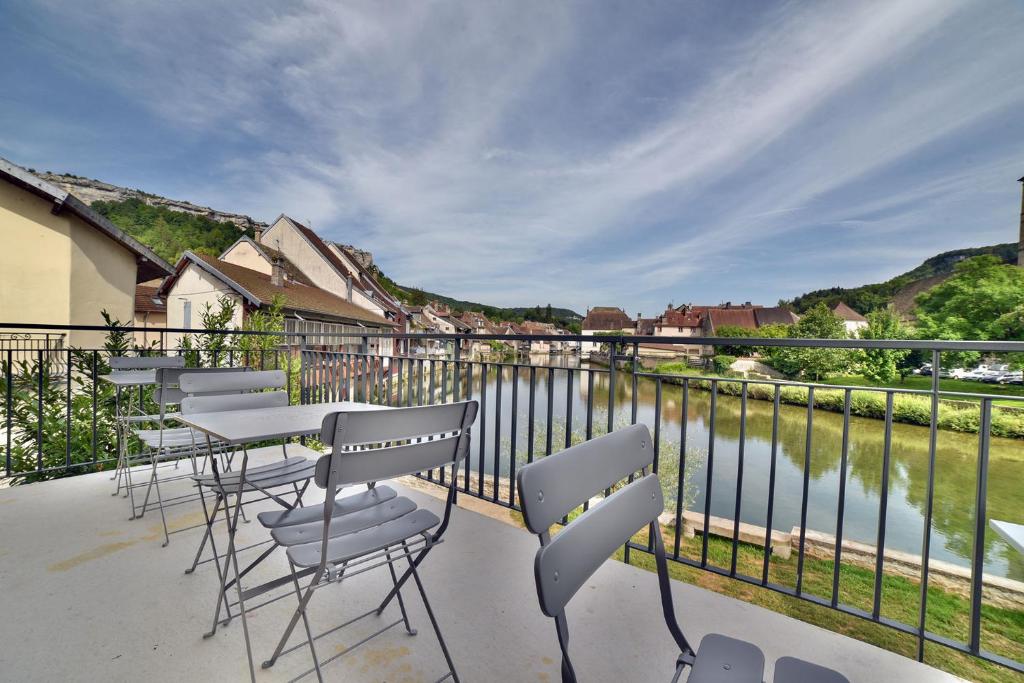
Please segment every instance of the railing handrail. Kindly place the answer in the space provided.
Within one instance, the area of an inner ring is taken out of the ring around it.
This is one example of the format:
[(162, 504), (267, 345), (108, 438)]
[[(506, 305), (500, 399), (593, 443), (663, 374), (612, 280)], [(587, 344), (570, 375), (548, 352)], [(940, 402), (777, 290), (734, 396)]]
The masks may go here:
[(1006, 353), (1024, 352), (1024, 341), (980, 340), (842, 339), (679, 336), (585, 335), (581, 334), (553, 335), (534, 334), (524, 335), (491, 334), (428, 333), (376, 332), (342, 333), (308, 333), (222, 329), (164, 328), (125, 326), (0, 323), (0, 329), (51, 330), (115, 332), (142, 332), (155, 333), (275, 336), (285, 338), (316, 336), (337, 338), (450, 340), (537, 341), (579, 342), (637, 346), (652, 343), (694, 346), (740, 346), (857, 349), (921, 350), (959, 352), (968, 351)]

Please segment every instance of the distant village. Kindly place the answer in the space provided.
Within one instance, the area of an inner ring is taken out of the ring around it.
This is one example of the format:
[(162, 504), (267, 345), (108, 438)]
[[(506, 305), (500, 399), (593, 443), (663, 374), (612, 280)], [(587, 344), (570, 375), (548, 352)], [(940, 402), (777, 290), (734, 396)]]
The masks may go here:
[[(589, 308), (581, 324), (582, 337), (594, 337), (594, 341), (571, 340), (572, 333), (553, 322), (494, 320), (481, 311), (457, 310), (436, 300), (417, 307), (403, 302), (377, 280), (370, 253), (326, 240), (309, 227), (282, 213), (272, 223), (256, 225), (253, 236), (245, 234), (217, 256), (187, 250), (173, 266), (111, 223), (64, 187), (0, 158), (0, 209), (8, 218), (4, 224), (8, 244), (53, 245), (19, 255), (8, 252), (0, 304), (5, 320), (62, 325), (100, 325), (103, 310), (114, 320), (140, 328), (133, 341), (140, 347), (178, 348), (184, 334), (167, 330), (202, 329), (211, 312), (228, 305), (231, 317), (221, 324), (230, 329), (245, 329), (255, 313), (274, 308), (283, 318), (284, 332), (311, 347), (354, 345), (367, 336), (370, 353), (399, 353), (438, 358), (452, 351), (452, 340), (372, 337), (384, 333), (466, 334), (520, 337), (524, 340), (461, 340), (458, 351), (470, 354), (563, 354), (598, 360), (604, 351), (600, 336), (621, 335), (652, 337), (712, 337), (724, 326), (755, 331), (767, 325), (792, 324), (799, 319), (790, 309), (751, 304), (670, 305), (657, 317), (630, 316), (621, 308), (604, 306)], [(636, 348), (643, 359), (697, 361), (713, 354), (712, 348), (694, 344), (643, 341)], [(868, 321), (841, 303), (833, 309), (852, 335)], [(96, 333), (72, 332), (67, 345), (96, 345), (102, 337)]]

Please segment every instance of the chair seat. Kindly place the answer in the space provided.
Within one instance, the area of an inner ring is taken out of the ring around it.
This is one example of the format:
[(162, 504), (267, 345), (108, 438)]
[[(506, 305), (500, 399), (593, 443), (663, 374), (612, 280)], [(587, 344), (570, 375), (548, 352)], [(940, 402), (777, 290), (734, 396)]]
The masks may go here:
[[(246, 482), (242, 492), (248, 492), (301, 482), (310, 479), (315, 471), (315, 461), (305, 457), (309, 454), (319, 457), (319, 453), (299, 444), (286, 444), (289, 457), (270, 464), (246, 468)], [(222, 490), (233, 494), (237, 489), (240, 473), (238, 470), (220, 473), (220, 486)], [(204, 474), (192, 478), (198, 485), (217, 489), (218, 483), (213, 474)], [(266, 453), (281, 454), (281, 446), (269, 446), (256, 449), (249, 449), (250, 456)]]
[[(764, 656), (760, 649), (753, 644), (718, 634), (708, 634), (702, 640), (696, 653), (695, 662), (688, 679), (688, 683), (762, 683), (765, 663)], [(799, 679), (817, 682), (815, 678)]]
[[(160, 422), (161, 416), (157, 414), (152, 415), (131, 415), (123, 418), (126, 422), (131, 423)], [(170, 412), (164, 414), (163, 419), (168, 420), (172, 420), (181, 416), (180, 412)]]
[[(440, 524), (439, 518), (429, 510), (417, 509), (410, 513), (374, 527), (348, 534), (328, 541), (326, 552), (326, 561), (330, 563), (339, 563), (354, 559), (399, 543), (424, 532)], [(322, 543), (317, 542), (290, 547), (287, 551), (289, 559), (298, 567), (311, 567), (320, 564), (322, 555)]]
[(812, 680), (816, 683), (849, 683), (848, 679), (836, 671), (802, 660), (792, 657), (783, 657), (776, 660), (773, 683), (801, 683)]
[[(268, 529), (274, 529), (289, 526), (306, 524), (319, 521), (322, 523), (323, 515), (323, 509), (321, 505), (312, 506), (279, 511), (267, 511), (259, 513), (257, 518), (261, 525)], [(380, 504), (397, 496), (396, 492), (388, 486), (379, 486), (350, 496), (336, 498), (333, 514), (337, 517)]]
[[(134, 430), (135, 435), (145, 444), (151, 448), (183, 446), (191, 446), (195, 444), (200, 447), (206, 447), (206, 436), (187, 427), (160, 430), (156, 429), (138, 429)], [(218, 443), (217, 439), (213, 439), (213, 443)]]
[[(330, 538), (335, 538), (376, 527), (416, 511), (416, 504), (404, 497), (396, 497), (377, 505), (332, 518), (329, 531)], [(321, 541), (323, 537), (323, 520), (318, 522), (284, 527), (272, 530), (271, 535), (278, 544), (288, 547)], [(322, 516), (322, 507), (316, 506), (319, 510)]]

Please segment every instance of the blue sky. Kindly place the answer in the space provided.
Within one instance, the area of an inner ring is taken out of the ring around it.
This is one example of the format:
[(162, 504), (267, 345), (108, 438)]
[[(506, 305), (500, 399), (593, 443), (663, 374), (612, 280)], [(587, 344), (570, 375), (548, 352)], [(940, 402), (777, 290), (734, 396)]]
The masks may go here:
[(630, 313), (657, 314), (667, 303), (745, 301), (771, 304), (810, 289), (883, 280), (945, 250), (1015, 240), (1024, 156), (1024, 2), (1012, 1), (885, 0), (881, 2), (330, 2), (28, 2), (0, 0), (0, 156), (37, 169), (70, 172), (270, 220), (282, 211), (309, 223), (325, 237), (371, 249), (383, 271), (403, 283), (497, 305), (622, 306)]

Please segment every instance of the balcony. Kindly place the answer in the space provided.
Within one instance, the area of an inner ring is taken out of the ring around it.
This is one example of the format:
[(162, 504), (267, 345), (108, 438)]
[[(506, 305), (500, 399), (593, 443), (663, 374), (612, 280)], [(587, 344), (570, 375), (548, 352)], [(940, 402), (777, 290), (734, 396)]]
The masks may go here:
[[(5, 596), (0, 636), (5, 644), (2, 666), (8, 680), (240, 680), (245, 677), (244, 643), (237, 620), (209, 640), (201, 639), (210, 619), (217, 578), (210, 564), (186, 577), (200, 530), (176, 537), (167, 548), (161, 548), (159, 517), (127, 522), (124, 501), (109, 495), (113, 485), (105, 472), (5, 489), (0, 494), (5, 530), (0, 566)], [(464, 496), (445, 542), (424, 565), (424, 579), (463, 681), (559, 681), (559, 652), (552, 625), (537, 607), (532, 569), (537, 540), (525, 531), (474, 510), (493, 506)], [(661, 622), (655, 575), (636, 567), (608, 561), (571, 607), (580, 681), (668, 681), (675, 661), (674, 645)], [(786, 653), (820, 662), (823, 655), (852, 681), (882, 680), (953, 681), (954, 677), (909, 659), (748, 604), (676, 581), (674, 595), (683, 628), (692, 639), (714, 630), (758, 643), (770, 661)], [(421, 633), (414, 638), (395, 628), (325, 668), (326, 680), (375, 681), (434, 680), (445, 667), (419, 602), (409, 598), (410, 618)], [(318, 631), (365, 610), (390, 587), (386, 572), (369, 572), (328, 590), (338, 595), (323, 597), (311, 615), (319, 624)], [(250, 621), (256, 653), (261, 656), (271, 649), (295, 606), (291, 600), (283, 600), (260, 609)], [(257, 670), (258, 680), (289, 680), (310, 665), (304, 652), (283, 657), (270, 673)], [(328, 639), (324, 651), (356, 642), (380, 625), (370, 621)], [(443, 507), (435, 492), (404, 486), (401, 493), (438, 512)], [(260, 569), (269, 578), (288, 571), (280, 552)], [(171, 529), (200, 521), (198, 510), (172, 514)], [(242, 544), (263, 541), (258, 525), (243, 525)]]
[[(471, 398), (481, 401), (470, 456), (458, 478), (459, 502), (448, 537), (422, 572), (462, 679), (559, 681), (559, 651), (552, 624), (538, 609), (532, 571), (536, 540), (520, 527), (513, 481), (516, 467), (634, 421), (651, 428), (667, 505), (661, 522), (674, 577), (673, 593), (681, 625), (692, 642), (713, 631), (757, 643), (770, 663), (790, 654), (837, 669), (851, 680), (957, 680), (929, 664), (981, 680), (1012, 680), (1024, 669), (1019, 632), (1024, 606), (1024, 560), (989, 527), (990, 518), (1020, 522), (1019, 493), (1024, 471), (1013, 426), (1020, 399), (985, 389), (969, 392), (907, 388), (839, 386), (763, 378), (672, 374), (641, 368), (631, 338), (608, 338), (609, 366), (580, 364), (578, 357), (543, 361), (509, 355), (468, 356), (464, 350), (477, 336), (445, 336), (449, 354), (442, 359), (365, 352), (367, 340), (355, 337), (315, 346), (297, 335), (255, 353), (229, 345), (184, 352), (195, 365), (246, 365), (287, 369), (293, 403), (350, 399), (390, 405), (415, 405)], [(217, 578), (210, 565), (185, 576), (202, 531), (183, 531), (164, 549), (158, 514), (128, 522), (127, 502), (111, 495), (112, 441), (112, 391), (93, 378), (105, 372), (107, 349), (62, 349), (59, 361), (72, 372), (52, 372), (47, 361), (5, 364), (1, 439), (8, 484), (0, 493), (6, 529), (0, 564), (5, 603), (3, 669), (22, 679), (245, 677), (245, 652), (238, 622), (205, 641)], [(646, 537), (639, 535), (596, 575), (568, 608), (579, 680), (670, 680), (676, 651), (663, 622)], [(445, 668), (418, 600), (408, 600), (417, 638), (393, 630), (342, 657), (324, 671), (329, 680), (432, 680)], [(329, 589), (338, 600), (323, 599), (310, 615), (324, 627), (365, 609), (389, 579), (370, 571)], [(295, 601), (284, 599), (260, 609), (250, 621), (257, 658), (271, 648)], [(945, 354), (971, 349), (1002, 353), (1024, 350), (1021, 343), (875, 342), (923, 350), (938, 369)], [(395, 484), (420, 504), (440, 510), (443, 479), (431, 471)], [(375, 630), (373, 619), (324, 639), (340, 652)], [(259, 680), (287, 680), (309, 666), (305, 657), (292, 654)], [(199, 505), (174, 508), (168, 519), (172, 532), (202, 521)], [(864, 341), (755, 340), (759, 343), (852, 348)], [(257, 570), (269, 578), (286, 572), (280, 553)], [(263, 540), (263, 529), (242, 524), (241, 545)], [(323, 500), (316, 489), (305, 502)]]

